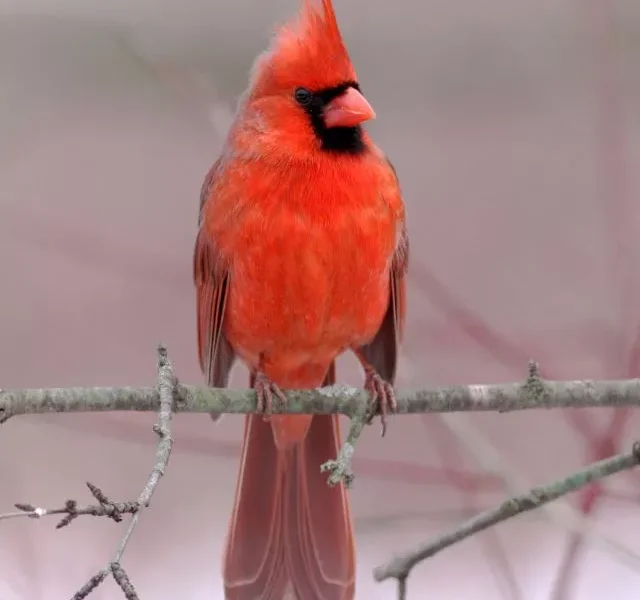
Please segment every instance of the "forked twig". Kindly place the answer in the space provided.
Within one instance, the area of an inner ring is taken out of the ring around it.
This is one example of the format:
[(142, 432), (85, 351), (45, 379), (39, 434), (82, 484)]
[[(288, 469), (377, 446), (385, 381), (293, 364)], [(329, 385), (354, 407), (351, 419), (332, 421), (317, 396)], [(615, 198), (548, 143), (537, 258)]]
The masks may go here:
[(137, 593), (126, 572), (120, 564), (127, 546), (141, 514), (147, 507), (159, 481), (167, 467), (173, 444), (170, 428), (174, 401), (174, 391), (177, 381), (174, 375), (172, 365), (168, 358), (166, 348), (159, 345), (158, 350), (158, 377), (157, 386), (160, 403), (157, 422), (153, 428), (158, 437), (156, 452), (156, 460), (145, 485), (136, 502), (137, 510), (133, 513), (127, 529), (112, 560), (99, 572), (92, 577), (72, 598), (72, 600), (83, 600), (111, 574), (127, 600), (139, 600)]

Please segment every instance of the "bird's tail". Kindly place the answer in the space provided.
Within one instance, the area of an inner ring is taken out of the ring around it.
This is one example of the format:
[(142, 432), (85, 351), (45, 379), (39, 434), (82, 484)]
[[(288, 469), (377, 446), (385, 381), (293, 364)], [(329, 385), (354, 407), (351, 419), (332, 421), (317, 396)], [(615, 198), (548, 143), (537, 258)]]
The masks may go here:
[[(328, 487), (326, 475), (320, 473), (320, 464), (337, 456), (341, 437), (337, 415), (314, 415), (304, 440), (285, 451), (276, 447), (271, 424), (258, 415), (247, 415), (246, 420), (241, 463), (223, 567), (226, 600), (353, 600), (355, 588), (355, 555), (353, 534), (347, 495), (343, 485)], [(323, 383), (329, 385), (335, 382), (335, 366), (333, 363)]]

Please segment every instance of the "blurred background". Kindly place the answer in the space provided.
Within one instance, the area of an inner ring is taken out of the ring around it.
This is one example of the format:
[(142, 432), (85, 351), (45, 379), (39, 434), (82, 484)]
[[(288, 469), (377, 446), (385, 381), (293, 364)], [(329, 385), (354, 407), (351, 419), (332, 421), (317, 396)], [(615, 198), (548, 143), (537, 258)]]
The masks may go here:
[[(640, 4), (635, 0), (395, 0), (335, 0), (339, 20), (364, 90), (379, 116), (369, 129), (396, 165), (407, 201), (412, 246), (408, 327), (398, 386), (418, 386), (509, 381), (525, 378), (528, 358), (535, 358), (550, 379), (640, 377), (640, 203)], [(218, 153), (254, 56), (266, 46), (272, 26), (294, 11), (297, 0), (55, 0), (0, 0), (0, 382), (3, 388), (85, 385), (148, 385), (154, 383), (156, 342), (166, 343), (182, 382), (199, 383), (191, 263), (201, 181)], [(371, 427), (359, 445), (352, 499), (359, 547), (358, 600), (395, 599), (394, 583), (374, 584), (370, 570), (396, 552), (449, 528), (508, 494), (562, 475), (629, 446), (640, 423), (637, 414), (624, 410), (397, 417), (383, 441)], [(441, 553), (413, 571), (408, 598), (543, 600), (636, 599), (640, 588), (640, 473), (630, 472), (582, 491), (543, 511), (516, 519)], [(226, 417), (218, 428), (205, 415), (179, 415), (175, 420), (175, 447), (169, 468), (123, 560), (142, 600), (223, 598), (219, 568), (236, 477), (242, 417)], [(56, 508), (68, 498), (91, 502), (83, 482), (94, 481), (116, 501), (137, 498), (154, 457), (153, 414), (38, 416), (13, 419), (0, 430), (0, 512), (10, 511), (15, 501)], [(111, 557), (122, 528), (109, 520), (85, 518), (58, 532), (53, 521), (11, 520), (0, 523), (0, 600), (57, 600), (69, 597)], [(339, 378), (355, 385), (363, 381), (353, 358), (339, 364)], [(110, 580), (90, 597), (99, 600), (121, 597)], [(238, 366), (232, 383), (246, 386), (246, 372)]]

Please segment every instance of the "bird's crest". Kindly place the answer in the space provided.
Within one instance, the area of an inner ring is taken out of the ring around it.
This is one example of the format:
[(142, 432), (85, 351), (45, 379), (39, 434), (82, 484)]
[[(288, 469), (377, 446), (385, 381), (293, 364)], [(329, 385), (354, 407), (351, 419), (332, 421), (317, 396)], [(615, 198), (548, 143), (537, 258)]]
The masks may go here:
[(301, 85), (313, 90), (325, 89), (350, 81), (356, 81), (356, 74), (340, 32), (333, 6), (331, 0), (302, 0), (302, 6), (297, 17), (284, 25), (276, 33), (270, 47), (260, 58), (255, 67), (254, 90), (260, 88), (264, 91), (274, 92), (287, 90)]

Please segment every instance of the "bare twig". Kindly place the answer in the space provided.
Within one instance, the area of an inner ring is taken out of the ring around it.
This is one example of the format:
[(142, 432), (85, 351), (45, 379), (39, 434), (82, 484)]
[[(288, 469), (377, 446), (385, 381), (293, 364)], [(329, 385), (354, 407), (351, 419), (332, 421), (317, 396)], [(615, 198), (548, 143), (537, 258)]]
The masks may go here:
[[(158, 436), (158, 442), (156, 452), (156, 461), (145, 485), (136, 502), (137, 510), (133, 513), (127, 529), (112, 560), (100, 572), (95, 575), (73, 596), (72, 600), (84, 600), (110, 573), (123, 592), (126, 600), (139, 600), (137, 593), (126, 572), (120, 564), (122, 558), (141, 513), (148, 505), (157, 485), (167, 466), (171, 452), (173, 441), (170, 428), (174, 402), (174, 390), (176, 383), (172, 367), (164, 347), (160, 346), (158, 350), (158, 376), (157, 391), (159, 398), (158, 420), (153, 429)], [(100, 500), (101, 504), (109, 499), (103, 496)]]
[(410, 551), (398, 555), (387, 563), (374, 569), (374, 579), (379, 582), (389, 578), (395, 578), (400, 582), (407, 579), (412, 568), (417, 564), (446, 548), (472, 535), (517, 515), (537, 508), (566, 494), (574, 491), (592, 482), (637, 466), (640, 462), (640, 443), (635, 443), (631, 452), (600, 461), (563, 479), (541, 487), (537, 487), (524, 494), (511, 498), (496, 508), (482, 513), (465, 522), (458, 528)]
[(19, 511), (0, 514), (0, 520), (23, 517), (36, 518), (53, 515), (66, 515), (55, 525), (58, 529), (67, 526), (77, 517), (85, 515), (102, 517), (106, 516), (117, 522), (122, 521), (123, 514), (133, 514), (139, 511), (139, 504), (135, 502), (126, 502), (114, 503), (96, 486), (87, 481), (90, 491), (99, 504), (78, 508), (76, 500), (67, 500), (64, 507), (55, 509), (46, 509), (28, 504), (18, 503), (14, 505)]
[(406, 600), (407, 594), (407, 577), (399, 577), (397, 583), (398, 590), (397, 595), (397, 600)]
[(110, 570), (102, 570), (94, 576), (72, 596), (71, 600), (83, 600), (97, 587), (104, 581), (109, 574)]

